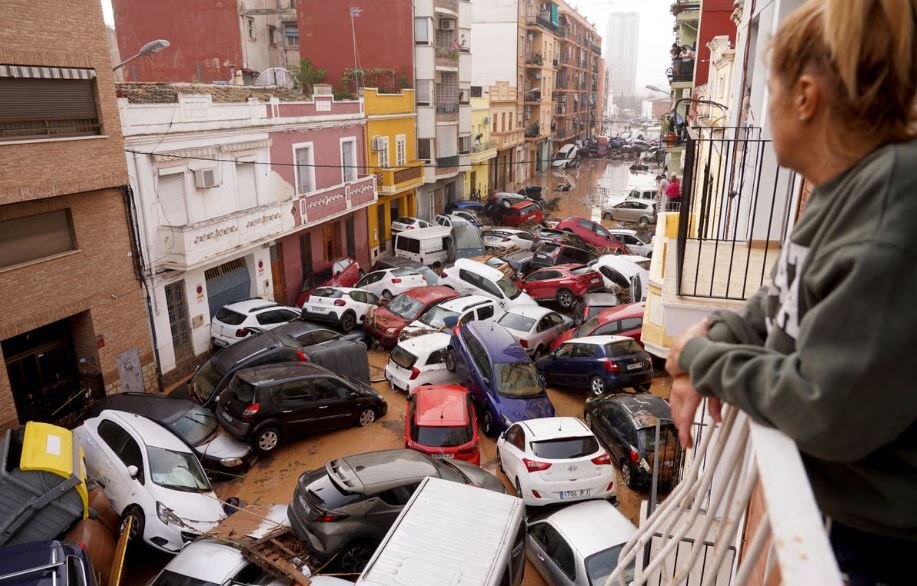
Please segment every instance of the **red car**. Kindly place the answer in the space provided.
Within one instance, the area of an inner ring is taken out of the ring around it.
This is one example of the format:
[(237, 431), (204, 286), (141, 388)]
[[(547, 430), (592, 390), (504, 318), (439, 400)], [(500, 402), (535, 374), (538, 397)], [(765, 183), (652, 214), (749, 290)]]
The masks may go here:
[(604, 289), (604, 284), (601, 274), (590, 269), (586, 265), (570, 264), (562, 264), (537, 270), (516, 283), (518, 287), (522, 289), (537, 301), (556, 300), (563, 309), (569, 309), (577, 300), (590, 291), (599, 291)]
[(335, 260), (331, 265), (320, 271), (313, 272), (304, 278), (300, 294), (297, 298), (296, 305), (301, 308), (315, 288), (332, 286), (337, 287), (354, 287), (363, 275), (360, 265), (353, 259), (346, 256)]
[(504, 213), (501, 219), (503, 224), (509, 226), (518, 226), (529, 223), (540, 223), (544, 221), (544, 217), (541, 209), (538, 204), (531, 200), (522, 200), (510, 206)]
[(575, 217), (570, 217), (561, 221), (556, 227), (556, 229), (572, 233), (577, 236), (587, 244), (600, 249), (606, 249), (615, 254), (631, 254), (627, 246), (608, 231), (605, 227), (598, 223), (583, 218)]
[(645, 303), (640, 303), (626, 304), (604, 310), (594, 316), (579, 326), (566, 331), (559, 335), (551, 344), (551, 350), (555, 349), (563, 342), (573, 338), (601, 335), (617, 335), (629, 337), (640, 343)]
[(393, 298), (389, 305), (377, 308), (371, 315), (367, 315), (364, 326), (365, 331), (373, 337), (379, 340), (383, 347), (390, 348), (396, 345), (402, 329), (421, 315), (430, 307), (438, 303), (458, 296), (459, 294), (451, 288), (443, 286), (428, 286), (412, 289)]
[(459, 459), (480, 466), (480, 458), (476, 417), (471, 397), (466, 388), (458, 385), (436, 385), (420, 387), (411, 397), (408, 403), (405, 419), (405, 447), (436, 457)]

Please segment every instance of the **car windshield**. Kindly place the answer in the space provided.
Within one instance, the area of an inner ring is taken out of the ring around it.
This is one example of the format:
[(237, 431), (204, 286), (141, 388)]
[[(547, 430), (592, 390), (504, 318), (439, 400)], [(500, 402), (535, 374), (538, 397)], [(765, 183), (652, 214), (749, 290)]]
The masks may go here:
[(417, 358), (401, 346), (396, 346), (391, 354), (390, 359), (393, 363), (405, 369), (410, 370), (416, 362)]
[(456, 312), (437, 306), (430, 309), (423, 314), (420, 319), (421, 322), (431, 327), (439, 329), (445, 327), (444, 319), (452, 315), (457, 318), (460, 315)]
[(611, 234), (602, 226), (598, 224), (594, 224), (594, 232), (600, 236), (606, 238), (611, 239)]
[(212, 412), (202, 407), (195, 405), (180, 418), (176, 420), (169, 425), (169, 429), (184, 440), (190, 445), (195, 446), (201, 443), (216, 431), (218, 425), (215, 417)]
[(177, 452), (157, 447), (147, 446), (152, 481), (156, 484), (165, 488), (188, 492), (206, 492), (211, 490), (210, 484), (197, 458), (191, 452)]
[(505, 296), (510, 299), (516, 299), (521, 294), (521, 290), (504, 274), (496, 283)]
[(222, 377), (215, 367), (212, 361), (206, 361), (195, 374), (192, 380), (192, 392), (199, 402), (203, 403), (209, 400), (214, 390), (221, 380)]
[[(586, 572), (589, 579), (590, 586), (601, 586), (605, 583), (607, 578), (616, 568), (618, 564), (618, 559), (625, 544), (621, 544), (593, 554), (585, 559)], [(634, 579), (635, 568), (633, 561), (630, 566), (624, 571), (622, 576), (625, 584), (631, 583)]]
[(533, 453), (536, 457), (547, 459), (563, 459), (580, 458), (587, 455), (595, 453), (598, 449), (598, 442), (594, 436), (581, 436), (577, 437), (568, 437), (532, 442), (531, 445)]
[(413, 441), (425, 446), (432, 447), (455, 447), (463, 445), (471, 441), (473, 436), (470, 426), (450, 426), (440, 427), (412, 426), (411, 434)]
[(609, 356), (616, 357), (625, 356), (635, 354), (642, 352), (642, 349), (636, 341), (629, 339), (624, 341), (612, 342), (605, 345), (606, 352)]
[(540, 378), (533, 364), (529, 362), (518, 362), (516, 363), (496, 363), (497, 379), (497, 390), (500, 394), (511, 397), (528, 397), (542, 394), (544, 390), (541, 385)]
[(508, 329), (524, 332), (530, 332), (535, 323), (535, 319), (512, 313), (506, 313), (496, 322)]
[(597, 317), (593, 317), (578, 327), (573, 336), (574, 338), (587, 336), (599, 325), (599, 321)]
[(395, 297), (386, 308), (392, 313), (406, 320), (415, 320), (424, 307), (423, 303), (412, 297), (406, 294), (402, 294)]
[(166, 569), (161, 572), (153, 582), (151, 582), (151, 586), (219, 586), (218, 584), (179, 574)]

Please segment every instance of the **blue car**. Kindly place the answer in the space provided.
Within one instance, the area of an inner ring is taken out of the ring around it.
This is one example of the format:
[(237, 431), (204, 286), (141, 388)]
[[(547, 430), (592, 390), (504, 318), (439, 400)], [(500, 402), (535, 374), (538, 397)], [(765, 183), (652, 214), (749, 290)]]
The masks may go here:
[(446, 214), (450, 214), (454, 211), (460, 211), (483, 212), (484, 208), (484, 204), (482, 202), (473, 200), (455, 200), (457, 201), (447, 202), (445, 210)]
[(457, 374), (461, 383), (467, 387), (475, 404), (484, 435), (494, 437), (514, 423), (531, 419), (555, 416), (555, 410), (545, 391), (544, 382), (525, 351), (505, 328), (493, 322), (471, 321), (454, 329), (445, 361), (448, 370)]
[(59, 541), (39, 541), (7, 546), (0, 549), (0, 583), (14, 585), (59, 586), (96, 586), (95, 573), (86, 551), (78, 545)]
[(594, 396), (598, 396), (610, 390), (626, 387), (632, 387), (639, 392), (645, 392), (649, 390), (653, 375), (653, 367), (650, 355), (634, 340), (623, 336), (604, 335), (569, 339), (548, 355), (537, 362), (536, 367), (543, 374), (547, 384), (566, 387), (585, 388)]

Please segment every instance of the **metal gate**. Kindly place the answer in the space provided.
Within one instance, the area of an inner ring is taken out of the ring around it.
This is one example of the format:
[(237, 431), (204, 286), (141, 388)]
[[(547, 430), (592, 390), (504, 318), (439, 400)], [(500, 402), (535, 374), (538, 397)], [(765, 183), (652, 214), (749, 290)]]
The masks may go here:
[(165, 295), (176, 366), (181, 365), (194, 357), (190, 325), (188, 317), (184, 280), (180, 280), (165, 287)]
[(228, 304), (248, 299), (251, 293), (250, 275), (244, 258), (240, 258), (205, 271), (205, 277), (207, 289), (209, 310), (211, 316), (215, 315), (222, 307)]

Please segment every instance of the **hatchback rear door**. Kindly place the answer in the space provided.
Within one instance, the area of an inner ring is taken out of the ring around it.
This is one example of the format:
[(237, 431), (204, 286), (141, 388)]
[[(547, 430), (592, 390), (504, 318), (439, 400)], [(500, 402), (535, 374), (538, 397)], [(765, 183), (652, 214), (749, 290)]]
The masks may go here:
[(548, 461), (552, 464), (549, 468), (531, 474), (539, 476), (544, 482), (562, 482), (584, 480), (599, 476), (604, 472), (603, 465), (595, 464), (591, 460), (599, 455), (601, 449), (596, 438), (591, 435), (575, 436), (529, 442), (533, 455), (540, 461)]

